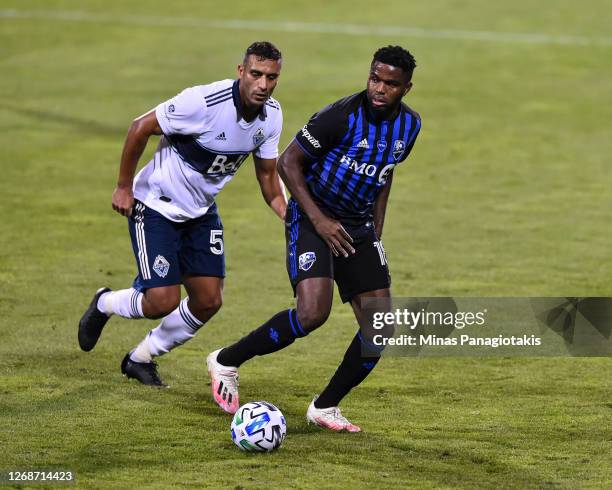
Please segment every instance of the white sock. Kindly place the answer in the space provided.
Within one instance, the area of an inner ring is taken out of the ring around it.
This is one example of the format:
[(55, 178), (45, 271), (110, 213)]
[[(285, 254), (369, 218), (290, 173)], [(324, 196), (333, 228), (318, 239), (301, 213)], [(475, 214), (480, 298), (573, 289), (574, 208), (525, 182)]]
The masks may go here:
[(132, 288), (121, 290), (108, 292), (101, 295), (98, 301), (97, 306), (99, 310), (109, 316), (115, 314), (124, 318), (136, 319), (144, 317), (142, 309), (142, 301), (144, 294)]
[(138, 345), (130, 355), (130, 359), (135, 362), (142, 363), (147, 363), (152, 362), (152, 356), (150, 350), (148, 342), (148, 334)]
[[(149, 333), (131, 354), (131, 359), (136, 362), (149, 362), (152, 357), (161, 356), (192, 338), (203, 323), (194, 316), (189, 310), (187, 305), (188, 299), (187, 297), (180, 302), (179, 307), (166, 316), (157, 327), (149, 332)], [(148, 356), (149, 360), (137, 360), (140, 359), (146, 359)]]

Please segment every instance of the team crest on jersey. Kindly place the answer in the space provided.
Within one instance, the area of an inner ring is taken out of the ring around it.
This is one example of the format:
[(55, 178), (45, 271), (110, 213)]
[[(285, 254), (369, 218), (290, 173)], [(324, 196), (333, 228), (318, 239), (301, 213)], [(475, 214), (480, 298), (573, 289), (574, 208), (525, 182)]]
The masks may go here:
[(377, 147), (380, 152), (382, 152), (386, 149), (387, 145), (386, 141), (384, 140), (379, 140), (377, 143)]
[(159, 276), (163, 278), (167, 276), (170, 266), (170, 265), (166, 259), (162, 255), (158, 255), (155, 260), (153, 265), (153, 269), (157, 274)]
[(316, 256), (314, 252), (305, 252), (299, 256), (299, 268), (305, 271), (307, 271), (312, 267), (316, 260)]
[(393, 155), (395, 160), (399, 160), (404, 152), (405, 148), (405, 144), (404, 141), (400, 140), (396, 140), (394, 143), (393, 151)]
[(265, 137), (263, 128), (258, 128), (256, 132), (253, 136), (253, 143), (255, 146), (259, 146), (264, 140)]
[(172, 104), (171, 103), (168, 107), (168, 112), (170, 113), (174, 113), (175, 111), (175, 106)]

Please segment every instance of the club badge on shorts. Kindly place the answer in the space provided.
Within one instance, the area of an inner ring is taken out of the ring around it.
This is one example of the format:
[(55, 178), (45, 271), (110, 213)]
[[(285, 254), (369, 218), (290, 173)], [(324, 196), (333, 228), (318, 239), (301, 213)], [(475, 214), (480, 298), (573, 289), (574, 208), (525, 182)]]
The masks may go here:
[(299, 256), (299, 268), (305, 271), (308, 271), (316, 261), (316, 256), (314, 252), (305, 252)]
[(170, 267), (170, 265), (166, 259), (162, 255), (158, 255), (155, 260), (153, 265), (153, 269), (157, 274), (159, 276), (163, 278), (166, 277)]

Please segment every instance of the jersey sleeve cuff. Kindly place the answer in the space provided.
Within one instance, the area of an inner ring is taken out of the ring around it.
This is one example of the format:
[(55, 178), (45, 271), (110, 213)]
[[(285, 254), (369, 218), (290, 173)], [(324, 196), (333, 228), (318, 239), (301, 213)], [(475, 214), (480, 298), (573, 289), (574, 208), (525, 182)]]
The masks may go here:
[(262, 159), (276, 159), (278, 156), (278, 151), (274, 152), (267, 153), (263, 153), (256, 150), (254, 153), (255, 156)]
[(155, 112), (158, 123), (164, 134), (172, 134), (172, 130), (170, 124), (170, 122), (166, 114), (165, 103), (161, 103), (156, 107)]
[(315, 155), (314, 155), (304, 147), (304, 146), (299, 140), (297, 137), (294, 137), (294, 140), (297, 144), (303, 151), (304, 153), (312, 159), (316, 159), (319, 158)]

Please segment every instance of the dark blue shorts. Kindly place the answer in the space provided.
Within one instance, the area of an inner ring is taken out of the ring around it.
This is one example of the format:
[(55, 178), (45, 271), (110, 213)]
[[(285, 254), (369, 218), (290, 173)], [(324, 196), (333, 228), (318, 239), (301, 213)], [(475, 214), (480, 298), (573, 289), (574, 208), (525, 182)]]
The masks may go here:
[(184, 222), (173, 222), (136, 199), (133, 212), (128, 221), (132, 245), (138, 268), (138, 274), (132, 286), (136, 289), (142, 291), (150, 288), (181, 284), (183, 276), (204, 276), (225, 277), (225, 263), (223, 241), (223, 226), (214, 204), (204, 216)]
[(386, 254), (382, 243), (376, 234), (373, 224), (369, 222), (354, 226), (346, 224), (343, 225), (353, 240), (352, 244), (356, 253), (347, 257), (334, 257), (326, 242), (318, 235), (313, 225), (294, 200), (290, 198), (285, 219), (287, 251), (287, 269), (295, 295), (298, 283), (305, 279), (317, 277), (326, 277), (333, 278), (337, 285), (342, 301), (346, 303), (358, 294), (390, 287), (391, 281)]

